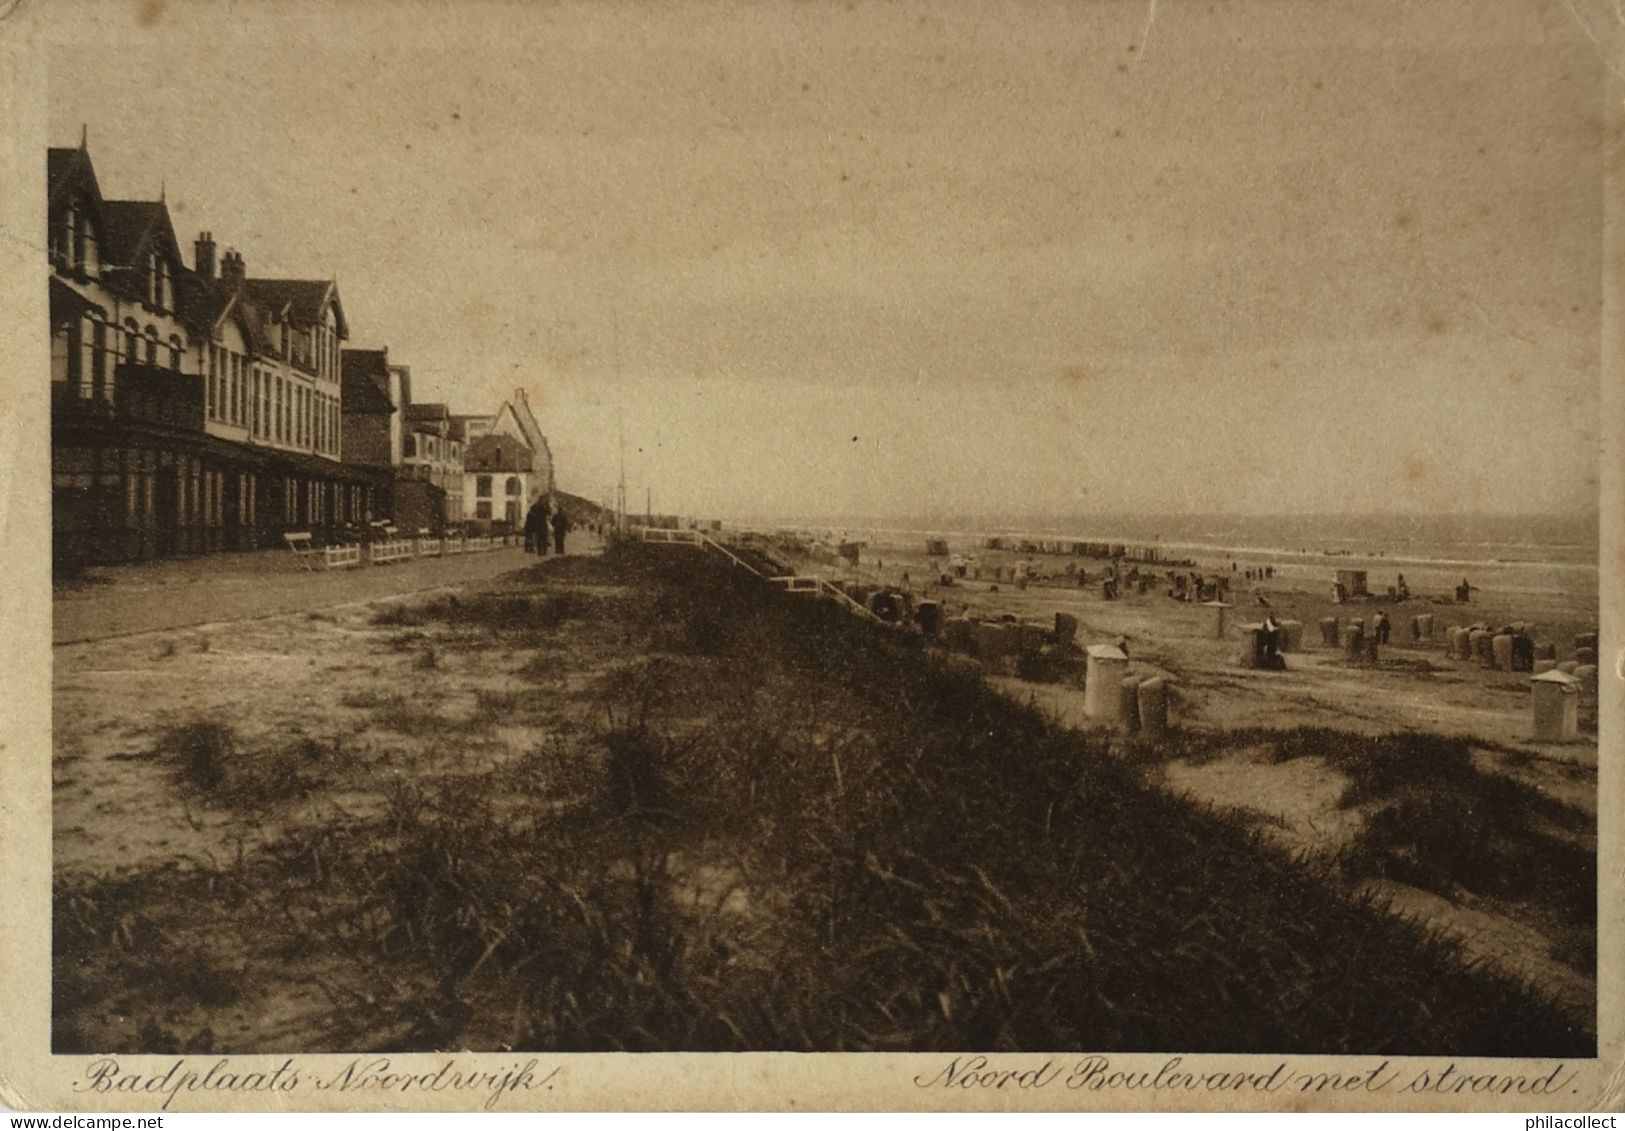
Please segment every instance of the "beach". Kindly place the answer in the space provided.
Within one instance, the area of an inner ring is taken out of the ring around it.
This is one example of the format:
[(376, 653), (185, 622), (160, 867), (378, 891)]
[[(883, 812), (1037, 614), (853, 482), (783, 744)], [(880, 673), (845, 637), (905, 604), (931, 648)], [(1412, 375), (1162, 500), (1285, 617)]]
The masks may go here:
[[(1220, 756), (1204, 745), (1199, 758), (1169, 757), (1158, 768), (1168, 788), (1247, 819), (1262, 834), (1306, 853), (1336, 857), (1371, 815), (1340, 803), (1348, 781), (1322, 757), (1273, 761), (1261, 734), (1306, 729), (1371, 737), (1398, 734), (1445, 736), (1463, 742), (1476, 769), (1520, 783), (1571, 808), (1580, 818), (1554, 834), (1586, 852), (1595, 852), (1597, 759), (1595, 683), (1579, 691), (1579, 733), (1571, 741), (1545, 742), (1532, 738), (1530, 676), (1448, 657), (1450, 628), (1520, 624), (1538, 641), (1551, 643), (1559, 661), (1575, 659), (1574, 636), (1597, 630), (1596, 570), (1581, 563), (1419, 563), (1340, 555), (1315, 561), (1284, 552), (1214, 551), (1173, 572), (1229, 580), (1224, 632), (1216, 634), (1214, 609), (1169, 597), (1168, 566), (1123, 563), (1118, 598), (1102, 597), (1105, 560), (983, 547), (982, 538), (948, 541), (949, 555), (927, 553), (927, 535), (876, 540), (863, 545), (857, 566), (823, 552), (805, 553), (808, 541), (781, 533), (770, 536), (797, 569), (869, 591), (885, 587), (941, 604), (943, 618), (1006, 620), (1049, 629), (1059, 613), (1077, 620), (1076, 645), (1119, 645), (1128, 655), (1127, 676), (1166, 682), (1174, 726), (1188, 733), (1222, 736)], [(1574, 950), (1577, 927), (1525, 902), (1476, 898), (1447, 883), (1441, 892), (1367, 878), (1355, 886), (1453, 932), (1476, 955), (1559, 991), (1579, 1008), (1595, 997), (1594, 940)], [(981, 660), (994, 686), (1072, 726), (1099, 728), (1086, 712), (1081, 659), (1060, 678), (1021, 679), (1019, 659)], [(1302, 623), (1302, 648), (1284, 655), (1284, 671), (1258, 670), (1240, 662), (1243, 626), (1269, 615)], [(1351, 661), (1342, 648), (1321, 644), (1320, 620), (1369, 623), (1381, 609), (1391, 620), (1391, 636), (1375, 662)], [(1336, 569), (1367, 568), (1373, 590), (1404, 573), (1411, 599), (1364, 598), (1338, 603), (1331, 591)], [(1472, 579), (1471, 601), (1458, 603), (1452, 590), (1465, 568)], [(1432, 636), (1412, 637), (1415, 616), (1432, 616)], [(1146, 593), (1128, 580), (1131, 569), (1151, 580)], [(1008, 577), (1021, 562), (1031, 575), (1019, 584)], [(1082, 586), (1066, 572), (1069, 564), (1092, 579)]]
[[(1375, 664), (1351, 665), (1330, 649), (1289, 653), (1285, 672), (1241, 669), (1200, 608), (1153, 593), (1104, 602), (1095, 588), (969, 583), (931, 589), (953, 612), (1052, 624), (1058, 611), (1078, 618), (1078, 642), (1123, 641), (1134, 676), (1167, 678), (1174, 690), (1169, 731), (1153, 742), (1088, 717), (1076, 674), (1035, 678), (1000, 661), (976, 661), (810, 596), (789, 595), (702, 546), (632, 546), (505, 568), (499, 554), (460, 577), (332, 578), (319, 609), (256, 608), (246, 620), (164, 620), (130, 590), (122, 632), (56, 647), (55, 838), (57, 1049), (162, 1052), (467, 1048), (1157, 1048), (1245, 1050), (1554, 1052), (1584, 1047), (1595, 1020), (1596, 741), (1529, 742), (1526, 678), (1446, 661), (1437, 642), (1395, 642)], [(1120, 983), (1167, 1011), (1161, 1023), (1098, 1001), (1081, 937)], [(1351, 992), (1379, 1011), (1430, 1002), (1404, 1026), (1361, 1026)], [(1276, 583), (1269, 598), (1308, 617), (1323, 598)], [(1248, 970), (1247, 982), (1206, 982), (1225, 964)], [(884, 569), (920, 568), (900, 545)]]

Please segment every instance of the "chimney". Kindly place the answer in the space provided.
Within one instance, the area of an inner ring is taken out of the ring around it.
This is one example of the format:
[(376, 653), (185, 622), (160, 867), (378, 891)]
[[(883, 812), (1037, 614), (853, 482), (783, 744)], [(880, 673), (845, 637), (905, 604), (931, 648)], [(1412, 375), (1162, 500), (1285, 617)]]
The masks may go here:
[(208, 281), (214, 281), (216, 274), (216, 245), (210, 232), (201, 232), (195, 243), (195, 269), (202, 278)]
[(223, 281), (230, 283), (241, 283), (246, 276), (245, 266), (241, 253), (235, 250), (227, 250), (221, 258), (220, 271), (220, 276)]

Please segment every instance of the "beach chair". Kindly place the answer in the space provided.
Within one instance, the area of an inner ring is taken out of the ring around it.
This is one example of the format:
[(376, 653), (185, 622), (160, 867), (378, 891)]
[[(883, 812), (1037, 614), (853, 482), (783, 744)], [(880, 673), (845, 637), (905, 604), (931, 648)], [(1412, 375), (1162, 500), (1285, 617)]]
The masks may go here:
[(312, 534), (306, 530), (302, 532), (285, 532), (283, 536), (285, 544), (294, 555), (302, 568), (314, 571), (323, 560), (322, 552), (314, 546)]

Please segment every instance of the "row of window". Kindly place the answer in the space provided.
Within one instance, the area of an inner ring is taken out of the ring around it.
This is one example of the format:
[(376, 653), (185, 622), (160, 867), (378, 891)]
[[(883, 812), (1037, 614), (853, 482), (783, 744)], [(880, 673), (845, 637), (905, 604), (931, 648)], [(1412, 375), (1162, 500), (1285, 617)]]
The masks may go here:
[[(203, 361), (207, 419), (248, 428), (254, 437), (295, 446), (338, 457), (341, 443), (341, 408), (338, 396), (292, 382), (287, 378), (251, 364), (243, 354), (211, 344)], [(107, 323), (89, 314), (70, 323), (61, 339), (66, 356), (61, 358), (68, 385), (81, 397), (112, 401), (116, 366), (122, 363), (162, 366), (182, 372), (182, 344), (178, 335), (160, 343), (153, 325), (141, 330), (132, 319), (121, 326)]]
[[(492, 495), (493, 476), (481, 474), (475, 477), (476, 497), (488, 497)], [(522, 480), (517, 476), (508, 476), (504, 485), (506, 496), (513, 497), (521, 495), (523, 491)]]
[(459, 441), (440, 438), (432, 433), (422, 433), (407, 431), (403, 438), (403, 458), (413, 460), (422, 459), (452, 463), (460, 463), (462, 456), (462, 448)]
[(132, 318), (121, 325), (105, 322), (88, 313), (69, 325), (65, 341), (67, 382), (82, 396), (111, 400), (115, 366), (122, 363), (164, 366), (177, 372), (181, 370), (182, 346), (179, 336), (171, 335), (167, 342), (160, 342), (156, 327), (149, 325), (143, 330)]
[(340, 403), (337, 397), (296, 383), (251, 363), (251, 359), (240, 352), (212, 342), (203, 347), (206, 382), (206, 412), (209, 420), (248, 428), (253, 437), (291, 444), (335, 457), (340, 454)]
[[(519, 501), (514, 499), (510, 499), (505, 503), (503, 515), (505, 520), (517, 526), (521, 519), (521, 505)], [(490, 500), (478, 500), (475, 507), (475, 519), (491, 520), (495, 518), (493, 504)]]

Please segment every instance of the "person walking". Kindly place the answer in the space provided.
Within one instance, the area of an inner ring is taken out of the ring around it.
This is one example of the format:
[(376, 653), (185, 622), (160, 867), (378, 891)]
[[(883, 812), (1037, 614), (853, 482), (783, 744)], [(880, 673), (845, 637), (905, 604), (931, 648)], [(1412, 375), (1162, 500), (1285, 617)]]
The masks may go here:
[(527, 554), (537, 551), (538, 542), (546, 542), (546, 505), (539, 499), (532, 502), (527, 511), (523, 526), (524, 532), (524, 549)]
[(553, 535), (555, 552), (561, 556), (565, 553), (565, 538), (569, 528), (569, 520), (562, 507), (552, 514), (551, 524)]
[[(540, 556), (546, 556), (548, 545), (549, 515), (550, 509), (547, 496), (539, 496), (533, 504), (530, 513), (535, 516), (536, 524), (535, 551)], [(527, 534), (530, 525), (529, 518), (527, 518)]]

